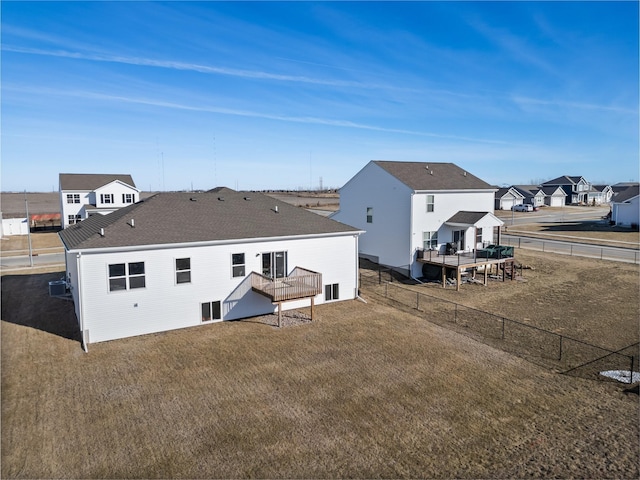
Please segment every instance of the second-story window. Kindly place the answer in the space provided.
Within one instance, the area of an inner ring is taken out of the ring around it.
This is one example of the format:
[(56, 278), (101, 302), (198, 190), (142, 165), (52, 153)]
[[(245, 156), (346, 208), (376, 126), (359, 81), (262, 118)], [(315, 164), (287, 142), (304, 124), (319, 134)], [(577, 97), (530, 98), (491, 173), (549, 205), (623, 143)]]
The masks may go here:
[(78, 194), (67, 194), (66, 196), (67, 202), (68, 204), (72, 204), (74, 203), (79, 204), (80, 202), (80, 195)]
[(101, 194), (101, 203), (106, 204), (110, 204), (114, 203), (113, 198), (113, 194)]
[(126, 204), (133, 203), (134, 203), (134, 194), (128, 194), (124, 193), (126, 194), (122, 194), (122, 203)]
[(366, 210), (366, 222), (368, 223), (372, 223), (373, 221), (373, 207), (367, 207)]
[(434, 210), (434, 195), (427, 195), (426, 198), (426, 212), (433, 212)]

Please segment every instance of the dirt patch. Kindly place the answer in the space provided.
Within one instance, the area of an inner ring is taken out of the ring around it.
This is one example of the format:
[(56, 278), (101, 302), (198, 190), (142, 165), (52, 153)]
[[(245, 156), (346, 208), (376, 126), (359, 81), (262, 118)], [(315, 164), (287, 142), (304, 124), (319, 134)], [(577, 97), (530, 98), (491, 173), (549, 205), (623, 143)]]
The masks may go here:
[[(49, 274), (2, 277), (2, 426), (1, 473), (3, 478), (109, 477), (114, 478), (343, 478), (347, 477), (440, 478), (638, 478), (639, 426), (637, 395), (627, 393), (617, 384), (562, 376), (386, 305), (352, 301), (315, 306), (315, 321), (292, 328), (277, 328), (256, 321), (227, 322), (91, 345), (88, 355), (81, 351), (72, 303), (47, 297), (47, 281), (59, 278), (62, 272)], [(610, 330), (618, 329), (614, 316), (607, 316)]]

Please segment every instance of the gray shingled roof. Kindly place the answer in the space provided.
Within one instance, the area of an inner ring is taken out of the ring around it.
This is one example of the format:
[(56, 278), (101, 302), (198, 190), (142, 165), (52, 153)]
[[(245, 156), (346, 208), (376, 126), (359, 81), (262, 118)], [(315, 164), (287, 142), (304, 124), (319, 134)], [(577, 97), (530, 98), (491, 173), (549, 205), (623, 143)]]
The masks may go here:
[(452, 163), (414, 162), (375, 161), (373, 162), (415, 191), (426, 190), (453, 190), (486, 189), (496, 190), (494, 187), (463, 169)]
[[(358, 229), (255, 192), (239, 192), (226, 188), (220, 188), (210, 192), (198, 193), (159, 193), (149, 198), (106, 215), (95, 215), (60, 232), (60, 236), (67, 249), (83, 249), (121, 247), (243, 239), (339, 233), (357, 233)], [(104, 236), (100, 235), (100, 228), (104, 229)], [(133, 218), (135, 227), (130, 225)]]
[(612, 199), (616, 203), (621, 203), (631, 199), (639, 195), (640, 193), (640, 187), (636, 185), (637, 186), (631, 186), (620, 192)]
[(459, 211), (448, 219), (445, 223), (450, 224), (458, 224), (473, 225), (490, 213), (488, 212), (464, 211)]
[(543, 186), (554, 185), (573, 185), (579, 183), (582, 178), (584, 177), (580, 176), (562, 176), (542, 183)]
[(545, 195), (550, 196), (555, 193), (558, 189), (560, 189), (560, 193), (567, 194), (561, 188), (559, 185), (550, 185), (546, 186), (542, 186), (542, 190)]
[(131, 175), (127, 174), (78, 174), (60, 173), (59, 178), (60, 186), (61, 190), (72, 190), (91, 191), (117, 180), (135, 188), (136, 187)]

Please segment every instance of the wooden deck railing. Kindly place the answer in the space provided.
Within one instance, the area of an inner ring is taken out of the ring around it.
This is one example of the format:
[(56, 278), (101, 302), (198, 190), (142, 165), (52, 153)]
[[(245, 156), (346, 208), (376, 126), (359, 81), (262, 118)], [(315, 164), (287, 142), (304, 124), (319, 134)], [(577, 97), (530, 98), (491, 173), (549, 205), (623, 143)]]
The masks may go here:
[(277, 302), (312, 297), (322, 293), (322, 274), (308, 270), (301, 267), (295, 267), (291, 274), (287, 277), (273, 279), (255, 272), (251, 272), (251, 285), (253, 290), (271, 299), (272, 302)]

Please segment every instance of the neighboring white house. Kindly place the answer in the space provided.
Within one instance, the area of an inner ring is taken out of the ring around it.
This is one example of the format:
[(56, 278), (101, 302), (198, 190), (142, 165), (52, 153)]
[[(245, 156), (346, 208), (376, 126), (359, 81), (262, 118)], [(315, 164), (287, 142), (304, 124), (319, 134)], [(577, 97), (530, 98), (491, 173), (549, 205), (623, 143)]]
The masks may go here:
[(524, 195), (516, 189), (512, 187), (507, 187), (503, 188), (498, 188), (495, 194), (495, 210), (511, 210), (514, 205), (519, 205), (524, 203)]
[(360, 239), (360, 255), (382, 264), (408, 270), (412, 276), (421, 276), (422, 264), (416, 261), (418, 249), (430, 249), (444, 252), (447, 243), (454, 243), (457, 250), (468, 252), (494, 242), (494, 230), (504, 223), (493, 215), (495, 188), (461, 168), (451, 163), (396, 162), (392, 161), (371, 161), (340, 189), (340, 210), (330, 217), (334, 219), (366, 231)]
[(616, 225), (633, 227), (637, 228), (640, 223), (640, 187), (636, 185), (637, 186), (631, 186), (617, 194), (613, 199), (612, 204), (611, 219)]
[(140, 199), (140, 190), (136, 188), (131, 175), (99, 174), (70, 174), (64, 173), (59, 175), (59, 187), (61, 211), (61, 219), (62, 229), (85, 219), (96, 213), (105, 215), (125, 206), (135, 203)]
[(84, 344), (98, 342), (275, 312), (278, 308), (291, 309), (338, 300), (355, 299), (358, 293), (358, 237), (362, 232), (352, 227), (258, 193), (244, 193), (225, 188), (219, 188), (205, 193), (161, 193), (105, 216), (96, 215), (59, 233), (65, 248), (67, 278)]
[(587, 205), (600, 205), (610, 203), (612, 197), (614, 192), (610, 185), (592, 185), (590, 190), (587, 195)]
[(541, 189), (545, 195), (544, 201), (547, 206), (554, 207), (561, 207), (565, 206), (565, 202), (567, 195), (564, 190), (561, 186), (542, 186)]

